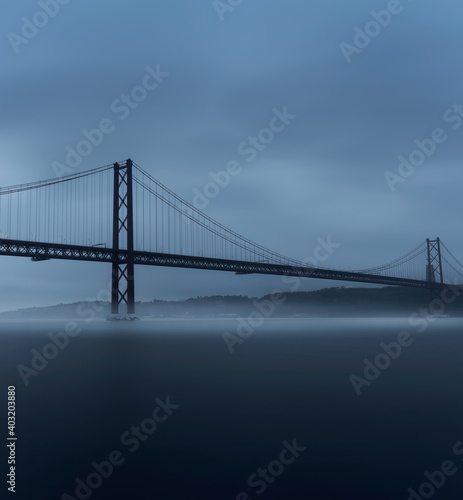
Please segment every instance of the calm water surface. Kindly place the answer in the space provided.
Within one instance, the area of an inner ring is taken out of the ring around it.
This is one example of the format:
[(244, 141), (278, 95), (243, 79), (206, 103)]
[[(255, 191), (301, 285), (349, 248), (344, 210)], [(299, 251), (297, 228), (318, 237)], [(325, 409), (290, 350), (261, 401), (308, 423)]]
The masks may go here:
[[(126, 323), (96, 322), (66, 325), (74, 337), (56, 336), (66, 328), (63, 321), (0, 322), (1, 376), (4, 393), (3, 432), (6, 443), (6, 387), (17, 386), (17, 498), (48, 500), (65, 498), (116, 499), (305, 499), (359, 499), (390, 500), (409, 499), (408, 487), (417, 490), (426, 481), (425, 472), (439, 471), (444, 461), (451, 460), (455, 468), (440, 487), (434, 486), (433, 499), (463, 499), (463, 458), (463, 398), (463, 321), (450, 318), (410, 325), (406, 319), (322, 319), (271, 319), (246, 333), (247, 338), (235, 343), (232, 355), (223, 337), (225, 332), (236, 335), (238, 320), (157, 320)], [(389, 363), (380, 344), (395, 342), (401, 331), (409, 332), (408, 344)], [(376, 357), (383, 366), (378, 372), (371, 368), (358, 396), (351, 380), (353, 373), (364, 378), (365, 359), (374, 363)], [(50, 333), (62, 347), (50, 347)], [(285, 446), (294, 449), (294, 439), (298, 449), (282, 453)], [(111, 455), (115, 464), (105, 467)], [(6, 472), (6, 451), (2, 460)]]

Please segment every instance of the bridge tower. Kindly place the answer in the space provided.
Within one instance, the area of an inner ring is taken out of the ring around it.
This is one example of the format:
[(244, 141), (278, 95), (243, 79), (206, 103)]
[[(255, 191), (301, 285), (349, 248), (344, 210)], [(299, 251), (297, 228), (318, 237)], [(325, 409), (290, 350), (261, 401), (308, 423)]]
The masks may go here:
[[(134, 276), (134, 244), (133, 207), (132, 159), (128, 159), (124, 165), (114, 164), (113, 225), (113, 246), (112, 279), (111, 315), (114, 319), (119, 312), (119, 307), (121, 303), (125, 303), (127, 307), (127, 316), (134, 315), (135, 311)], [(125, 257), (119, 250), (124, 250), (121, 246), (125, 239), (126, 247)]]
[[(444, 280), (443, 278), (440, 239), (430, 240), (428, 237), (427, 242), (427, 254), (426, 277), (426, 281), (435, 283), (439, 283), (443, 286)], [(431, 302), (435, 297), (436, 289), (430, 287), (430, 294)]]

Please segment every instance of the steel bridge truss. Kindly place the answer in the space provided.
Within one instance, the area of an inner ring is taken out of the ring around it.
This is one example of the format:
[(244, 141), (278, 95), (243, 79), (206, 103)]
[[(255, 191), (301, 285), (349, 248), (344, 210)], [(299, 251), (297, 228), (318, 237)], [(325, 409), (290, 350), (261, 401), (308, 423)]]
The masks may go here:
[[(133, 251), (133, 263), (139, 265), (187, 268), (232, 272), (240, 274), (260, 274), (290, 276), (308, 278), (358, 282), (439, 290), (454, 285), (433, 281), (417, 280), (405, 278), (383, 276), (379, 275), (301, 266), (301, 267), (276, 264), (240, 261), (149, 252)], [(31, 257), (34, 260), (62, 259), (67, 260), (102, 262), (110, 263), (114, 266), (127, 263), (130, 259), (128, 250), (112, 249), (99, 247), (55, 244), (51, 243), (41, 243), (0, 239), (0, 255)], [(122, 300), (118, 297), (118, 303)]]

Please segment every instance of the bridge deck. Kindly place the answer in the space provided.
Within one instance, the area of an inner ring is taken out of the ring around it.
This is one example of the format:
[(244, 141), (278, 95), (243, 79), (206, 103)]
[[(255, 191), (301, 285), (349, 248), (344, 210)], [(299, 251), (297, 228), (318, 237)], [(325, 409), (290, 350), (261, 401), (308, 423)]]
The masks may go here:
[[(158, 253), (135, 251), (134, 256), (135, 264), (141, 265), (175, 267), (233, 272), (241, 274), (260, 274), (290, 276), (321, 279), (379, 284), (431, 289), (442, 289), (442, 284), (427, 281), (360, 273), (347, 271), (308, 267), (301, 267), (277, 264), (252, 262)], [(116, 253), (112, 249), (93, 246), (83, 246), (33, 242), (5, 239), (0, 239), (0, 255), (28, 257), (37, 260), (60, 259), (68, 260), (102, 262), (110, 263), (115, 260), (124, 261), (127, 257), (126, 250), (120, 250)]]

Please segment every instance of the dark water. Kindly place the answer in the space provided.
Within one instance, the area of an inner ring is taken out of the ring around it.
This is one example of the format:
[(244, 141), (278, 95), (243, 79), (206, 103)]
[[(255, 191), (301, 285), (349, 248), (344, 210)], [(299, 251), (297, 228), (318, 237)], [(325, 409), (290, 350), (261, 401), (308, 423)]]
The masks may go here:
[[(94, 499), (318, 499), (409, 499), (408, 487), (418, 492), (421, 484), (429, 481), (424, 474), (440, 470), (444, 461), (453, 461), (452, 475), (434, 474), (435, 485), (421, 487), (422, 494), (445, 500), (463, 499), (463, 445), (457, 443), (463, 440), (463, 329), (461, 320), (440, 319), (426, 324), (423, 333), (405, 320), (281, 319), (267, 320), (230, 354), (222, 336), (225, 331), (236, 333), (236, 320), (164, 320), (123, 324), (103, 322), (79, 323), (80, 333), (57, 353), (50, 348), (48, 364), (27, 377), (18, 375), (18, 364), (31, 368), (32, 348), (41, 352), (51, 339), (46, 335), (64, 330), (64, 322), (0, 323), (1, 373), (4, 406), (2, 422), (6, 444), (6, 386), (16, 385), (17, 409), (17, 440), (16, 498), (35, 499), (87, 498)], [(414, 341), (357, 396), (349, 377), (352, 373), (363, 376), (364, 358), (373, 361), (382, 350), (379, 343), (396, 341), (400, 331), (407, 330)], [(119, 465), (106, 466), (104, 479), (91, 464), (107, 462), (115, 449)], [(158, 424), (152, 418), (154, 410), (169, 397), (172, 409), (157, 410)], [(78, 478), (97, 487), (76, 492)], [(130, 435), (130, 428), (143, 423), (140, 439)], [(282, 452), (285, 445), (291, 449), (295, 439), (300, 451)], [(6, 471), (7, 452), (1, 460)], [(6, 480), (1, 487), (7, 496)], [(266, 476), (257, 478), (259, 468)]]

